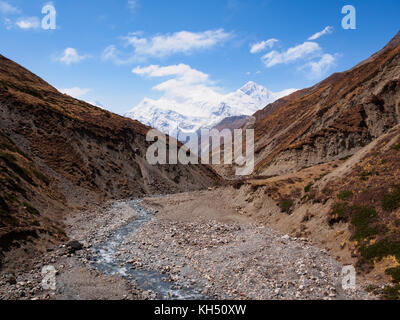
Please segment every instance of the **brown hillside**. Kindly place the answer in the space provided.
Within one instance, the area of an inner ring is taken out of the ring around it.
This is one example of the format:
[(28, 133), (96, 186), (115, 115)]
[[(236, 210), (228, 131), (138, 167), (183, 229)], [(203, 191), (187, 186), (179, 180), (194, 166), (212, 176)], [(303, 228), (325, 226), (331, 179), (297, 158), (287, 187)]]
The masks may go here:
[(166, 193), (201, 189), (219, 182), (219, 177), (207, 166), (184, 166), (180, 165), (150, 166), (145, 159), (146, 150), (150, 143), (146, 142), (145, 136), (149, 128), (135, 121), (111, 113), (61, 93), (41, 79), (22, 67), (0, 55), (0, 253), (33, 238), (64, 239), (62, 221), (63, 213), (80, 207), (88, 202), (99, 202), (107, 199), (137, 197), (147, 194)]
[(311, 88), (305, 89), (279, 100), (255, 114), (257, 120), (255, 129), (256, 139), (256, 171), (260, 174), (269, 174), (282, 173), (296, 169), (339, 159), (355, 152), (381, 135), (398, 123), (400, 119), (400, 57), (400, 32), (384, 49), (359, 65), (348, 71), (335, 74)]
[(400, 299), (400, 101), (400, 32), (386, 47), (348, 71), (335, 74), (314, 86), (294, 93), (273, 103), (255, 114), (256, 158), (256, 174), (248, 179), (235, 182), (234, 187), (243, 189), (256, 209), (252, 214), (262, 221), (283, 232), (289, 232), (298, 237), (306, 237), (323, 247), (345, 264), (356, 264), (358, 271), (376, 286), (371, 286), (371, 290), (387, 299)]
[(359, 270), (369, 272), (370, 279), (377, 280), (387, 279), (396, 283), (382, 292), (386, 298), (400, 298), (400, 129), (399, 124), (361, 150), (335, 170), (309, 189), (309, 196), (314, 203), (324, 203), (329, 199), (333, 200), (326, 221), (333, 228), (344, 223), (348, 224), (350, 233), (343, 245), (357, 258)]
[(228, 117), (224, 119), (211, 129), (215, 129), (219, 131), (223, 131), (224, 129), (228, 129), (231, 131), (240, 128), (246, 124), (249, 118), (248, 116), (236, 116)]

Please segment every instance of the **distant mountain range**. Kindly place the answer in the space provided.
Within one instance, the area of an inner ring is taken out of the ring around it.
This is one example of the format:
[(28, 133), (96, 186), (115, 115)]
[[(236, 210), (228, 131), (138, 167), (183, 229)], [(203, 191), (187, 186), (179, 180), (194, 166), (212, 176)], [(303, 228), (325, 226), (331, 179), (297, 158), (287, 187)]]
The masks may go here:
[(186, 140), (184, 134), (192, 134), (203, 128), (211, 128), (217, 125), (226, 118), (241, 116), (249, 116), (273, 102), (296, 91), (296, 89), (289, 89), (279, 92), (273, 92), (262, 86), (256, 83), (251, 81), (238, 90), (223, 96), (222, 100), (216, 105), (210, 102), (204, 101), (193, 102), (184, 110), (173, 105), (163, 105), (161, 102), (146, 98), (141, 103), (125, 114), (124, 116), (137, 120), (183, 141)]

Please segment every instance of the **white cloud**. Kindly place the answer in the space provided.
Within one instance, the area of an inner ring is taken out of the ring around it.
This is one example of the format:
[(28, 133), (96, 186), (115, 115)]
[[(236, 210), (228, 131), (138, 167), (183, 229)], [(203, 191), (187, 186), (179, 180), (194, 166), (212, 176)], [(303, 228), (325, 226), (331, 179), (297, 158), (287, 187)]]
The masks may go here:
[(230, 93), (224, 93), (222, 89), (215, 86), (209, 75), (184, 64), (165, 66), (152, 65), (144, 67), (137, 67), (132, 70), (133, 74), (151, 78), (160, 78), (162, 82), (152, 88), (162, 94), (156, 99), (146, 97), (130, 111), (125, 115), (171, 135), (175, 137), (180, 134), (179, 138), (185, 140), (182, 134), (196, 132), (199, 128), (212, 127), (228, 116), (250, 115), (271, 102), (283, 96), (281, 95), (293, 92), (293, 90), (287, 90), (277, 93), (272, 92), (250, 81), (242, 88)]
[(113, 60), (117, 58), (117, 49), (115, 45), (111, 45), (107, 47), (106, 47), (103, 52), (102, 55), (102, 59), (105, 60)]
[(20, 13), (20, 10), (12, 5), (5, 1), (0, 1), (0, 13), (5, 14), (15, 14)]
[(103, 61), (111, 61), (118, 65), (124, 65), (133, 63), (137, 63), (145, 61), (146, 60), (142, 57), (138, 57), (122, 51), (118, 49), (116, 45), (110, 45), (104, 49), (102, 53), (101, 58)]
[(133, 47), (133, 52), (117, 48), (115, 45), (110, 45), (103, 50), (102, 57), (104, 61), (108, 60), (120, 65), (124, 64), (139, 63), (145, 62), (150, 57), (160, 58), (177, 54), (184, 54), (188, 55), (197, 51), (209, 49), (220, 44), (233, 36), (233, 34), (226, 32), (222, 29), (210, 30), (198, 33), (186, 31), (182, 31), (170, 34), (158, 35), (150, 37), (144, 37), (142, 32), (134, 32), (122, 38), (124, 41), (124, 48)]
[(300, 62), (303, 64), (298, 69), (307, 71), (307, 76), (311, 79), (316, 79), (320, 78), (329, 71), (330, 68), (335, 65), (336, 58), (333, 54), (324, 53), (318, 43), (307, 41), (304, 43), (280, 52), (274, 50), (264, 55), (261, 59), (267, 68), (269, 68), (281, 64), (286, 64)]
[(38, 17), (30, 17), (28, 18), (21, 18), (17, 20), (16, 25), (21, 29), (27, 30), (30, 29), (38, 29), (40, 26), (40, 22)]
[(327, 26), (326, 28), (321, 31), (316, 33), (309, 38), (307, 39), (310, 40), (315, 40), (327, 34), (332, 34), (334, 29), (332, 26)]
[(319, 60), (315, 61), (308, 62), (306, 65), (301, 68), (304, 69), (309, 69), (309, 71), (308, 76), (312, 79), (316, 79), (320, 78), (329, 71), (330, 68), (334, 65), (336, 60), (334, 56), (330, 54), (323, 54)]
[(56, 61), (60, 62), (68, 66), (74, 63), (78, 63), (82, 61), (91, 57), (90, 55), (79, 55), (78, 51), (76, 49), (72, 48), (66, 48), (63, 53), (60, 57), (56, 58)]
[(303, 44), (290, 48), (286, 51), (282, 52), (275, 51), (275, 50), (268, 53), (263, 56), (262, 59), (267, 68), (280, 64), (286, 64), (297, 60), (315, 56), (319, 54), (323, 51), (318, 44), (314, 42), (304, 42)]
[(230, 34), (221, 29), (216, 30), (210, 30), (203, 32), (195, 33), (186, 31), (182, 31), (167, 35), (159, 35), (155, 36), (150, 39), (137, 37), (137, 35), (128, 36), (126, 39), (128, 43), (134, 47), (135, 53), (139, 55), (161, 57), (179, 53), (183, 53), (188, 54), (198, 50), (206, 49), (214, 46), (230, 37)]
[(4, 19), (4, 24), (7, 30), (11, 30), (14, 24), (11, 19), (7, 18)]
[(250, 53), (254, 54), (259, 52), (262, 51), (267, 48), (267, 47), (271, 49), (278, 40), (273, 38), (271, 39), (253, 44), (250, 49)]
[(165, 66), (151, 65), (147, 67), (136, 67), (131, 71), (138, 75), (153, 78), (169, 77), (170, 79), (163, 82), (153, 87), (153, 89), (164, 93), (157, 102), (147, 98), (142, 103), (150, 101), (162, 109), (172, 109), (183, 114), (191, 116), (202, 116), (201, 108), (193, 108), (192, 106), (197, 105), (213, 103), (217, 105), (222, 96), (220, 88), (214, 86), (212, 81), (209, 79), (209, 75), (192, 68), (185, 64)]
[(190, 54), (196, 51), (208, 49), (217, 45), (230, 38), (233, 35), (221, 29), (217, 30), (210, 30), (198, 33), (186, 31), (182, 31), (170, 34), (158, 35), (148, 38), (144, 37), (139, 33), (132, 33), (125, 37), (124, 38), (127, 46), (133, 47), (134, 51), (125, 60), (120, 57), (121, 53), (117, 51), (115, 46), (110, 46), (105, 49), (103, 53), (103, 58), (107, 60), (113, 60), (119, 63), (129, 63), (135, 60), (143, 60), (143, 58), (152, 57), (164, 57), (179, 53)]
[(161, 67), (157, 65), (151, 65), (147, 67), (141, 68), (143, 67), (137, 67), (132, 70), (133, 73), (140, 75), (146, 75), (150, 77), (155, 77), (178, 76), (190, 80), (190, 82), (202, 82), (207, 81), (208, 75), (195, 69), (193, 69), (189, 66), (184, 64), (177, 65), (173, 65), (169, 66)]
[(128, 6), (130, 9), (130, 10), (134, 11), (138, 6), (138, 0), (128, 0)]
[(144, 67), (139, 66), (132, 70), (133, 74), (151, 78), (160, 78), (160, 83), (152, 88), (162, 94), (156, 98), (145, 97), (133, 108), (125, 116), (135, 119), (181, 140), (186, 140), (187, 134), (192, 135), (201, 128), (211, 128), (225, 118), (231, 116), (250, 115), (271, 102), (287, 94), (292, 93), (294, 89), (275, 93), (251, 81), (240, 89), (230, 93), (224, 93), (222, 89), (215, 86), (209, 75), (184, 64), (166, 66), (152, 65)]
[(58, 91), (71, 96), (78, 99), (81, 98), (89, 92), (91, 91), (91, 89), (87, 89), (76, 87), (74, 87), (72, 88), (58, 89)]

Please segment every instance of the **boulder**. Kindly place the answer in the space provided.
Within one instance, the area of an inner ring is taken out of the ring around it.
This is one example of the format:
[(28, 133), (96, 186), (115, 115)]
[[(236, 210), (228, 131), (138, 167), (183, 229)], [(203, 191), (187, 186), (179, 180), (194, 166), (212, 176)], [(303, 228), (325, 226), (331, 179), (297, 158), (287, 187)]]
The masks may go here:
[(83, 249), (83, 245), (78, 241), (77, 240), (73, 240), (67, 243), (68, 252), (72, 254), (72, 253), (76, 253), (75, 252)]

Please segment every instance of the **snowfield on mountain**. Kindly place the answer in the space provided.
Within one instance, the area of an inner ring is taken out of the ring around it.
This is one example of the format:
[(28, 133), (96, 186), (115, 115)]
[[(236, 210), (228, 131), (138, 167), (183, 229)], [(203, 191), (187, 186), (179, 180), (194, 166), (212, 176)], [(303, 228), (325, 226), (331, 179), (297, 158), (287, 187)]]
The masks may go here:
[(181, 105), (171, 100), (165, 99), (155, 100), (147, 98), (143, 99), (140, 103), (124, 115), (156, 129), (177, 138), (182, 141), (186, 140), (185, 134), (192, 134), (197, 132), (202, 129), (210, 129), (226, 118), (236, 116), (250, 116), (267, 105), (275, 101), (296, 91), (296, 89), (287, 89), (280, 92), (273, 92), (262, 86), (254, 82), (250, 81), (241, 88), (234, 92), (225, 95), (221, 95), (217, 104), (213, 101), (208, 100), (198, 101), (195, 100), (188, 104)]

